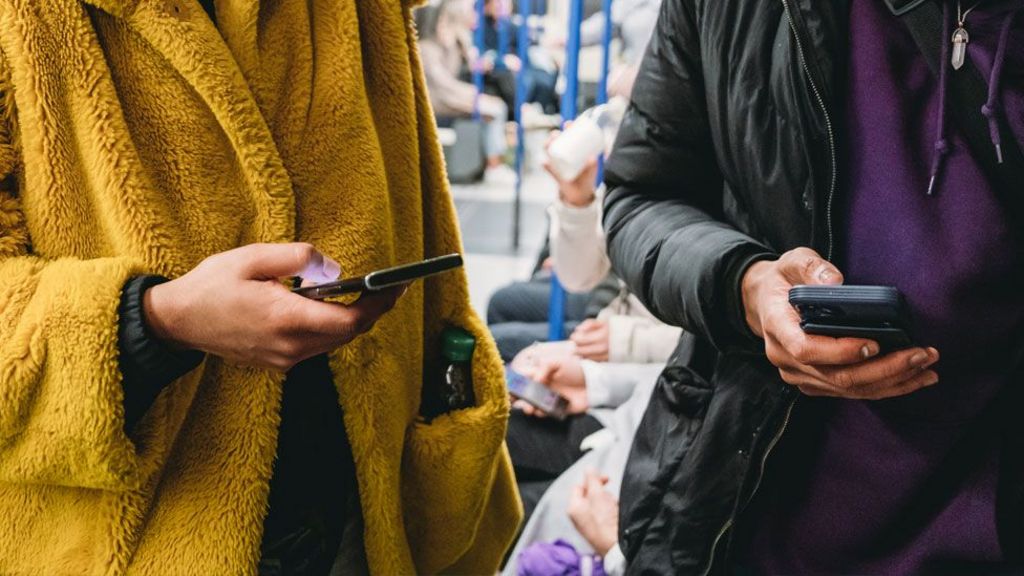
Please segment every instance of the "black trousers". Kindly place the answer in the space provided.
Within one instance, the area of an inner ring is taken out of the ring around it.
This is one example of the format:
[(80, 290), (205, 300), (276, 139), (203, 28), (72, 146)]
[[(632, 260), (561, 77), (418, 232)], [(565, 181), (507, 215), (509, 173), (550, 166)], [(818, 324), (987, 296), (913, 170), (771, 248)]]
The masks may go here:
[(344, 426), (342, 412), (326, 356), (320, 355), (299, 363), (288, 373), (283, 389), (277, 456), (270, 485), (269, 511), (265, 521), (258, 572), (261, 576), (328, 575), (335, 561), (350, 517), (358, 512), (358, 490), (352, 453)]
[(528, 416), (517, 410), (513, 410), (510, 417), (507, 436), (507, 443), (526, 512), (526, 520), (530, 516), (540, 498), (554, 480), (579, 459), (583, 455), (579, 447), (582, 440), (603, 427), (598, 420), (588, 414), (574, 415), (561, 422), (554, 419)]

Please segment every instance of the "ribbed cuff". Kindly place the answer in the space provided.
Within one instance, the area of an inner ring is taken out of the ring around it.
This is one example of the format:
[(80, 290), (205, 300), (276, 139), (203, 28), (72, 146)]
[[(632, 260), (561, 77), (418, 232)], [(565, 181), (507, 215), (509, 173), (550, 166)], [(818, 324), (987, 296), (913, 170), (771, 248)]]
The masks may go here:
[(122, 375), (126, 432), (131, 431), (166, 386), (192, 370), (201, 363), (205, 354), (196, 350), (174, 350), (152, 335), (146, 323), (143, 302), (144, 293), (150, 288), (168, 281), (165, 277), (153, 275), (133, 277), (123, 286), (119, 307), (119, 325), (118, 330), (119, 364)]
[(618, 543), (616, 543), (613, 547), (603, 558), (603, 566), (605, 573), (609, 576), (621, 576), (625, 573), (627, 566), (627, 561)]

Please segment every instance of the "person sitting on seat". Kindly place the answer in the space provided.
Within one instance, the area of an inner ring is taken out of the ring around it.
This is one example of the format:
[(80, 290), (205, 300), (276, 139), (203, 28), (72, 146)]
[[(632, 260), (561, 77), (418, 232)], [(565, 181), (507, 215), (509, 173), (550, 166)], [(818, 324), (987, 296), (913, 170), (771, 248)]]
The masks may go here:
[(476, 52), (471, 39), (471, 33), (476, 17), (470, 0), (442, 0), (436, 5), (424, 6), (415, 12), (420, 52), (430, 100), (437, 118), (470, 118), (478, 114), (484, 126), (485, 138), (484, 145), (487, 165), (484, 175), (485, 181), (510, 184), (515, 180), (515, 172), (503, 162), (508, 147), (507, 132), (508, 107), (501, 98), (487, 94), (480, 94), (475, 85), (462, 79), (462, 73), (478, 65)]

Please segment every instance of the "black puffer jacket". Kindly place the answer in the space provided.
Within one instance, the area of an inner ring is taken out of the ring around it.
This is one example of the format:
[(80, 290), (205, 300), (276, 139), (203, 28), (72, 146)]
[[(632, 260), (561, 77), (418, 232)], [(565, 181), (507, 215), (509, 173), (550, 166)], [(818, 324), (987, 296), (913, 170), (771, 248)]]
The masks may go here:
[(837, 240), (832, 214), (837, 182), (837, 111), (842, 109), (841, 94), (848, 8), (846, 0), (667, 0), (634, 88), (632, 100), (606, 171), (605, 225), (614, 269), (657, 316), (695, 335), (693, 360), (666, 369), (652, 409), (638, 435), (622, 489), (620, 543), (629, 561), (629, 573), (700, 574), (722, 571), (736, 520), (755, 492), (767, 457), (784, 428), (797, 393), (782, 382), (742, 317), (740, 278), (750, 263), (803, 245), (830, 257)]

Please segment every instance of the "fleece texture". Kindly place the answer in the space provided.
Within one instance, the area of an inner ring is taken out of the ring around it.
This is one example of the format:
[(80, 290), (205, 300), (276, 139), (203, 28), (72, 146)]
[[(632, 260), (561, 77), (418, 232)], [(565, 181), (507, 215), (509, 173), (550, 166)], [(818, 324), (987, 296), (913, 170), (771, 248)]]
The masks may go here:
[[(254, 574), (276, 444), (283, 375), (211, 359), (164, 391), (129, 438), (123, 430), (122, 392), (117, 357), (117, 304), (124, 281), (137, 274), (181, 275), (208, 255), (252, 242), (309, 241), (354, 273), (462, 249), (410, 22), (410, 3), (397, 0), (216, 0), (219, 31), (195, 0), (0, 0), (0, 487), (0, 574)], [(460, 272), (418, 283), (372, 331), (330, 356), (358, 472), (369, 566), (375, 574), (493, 573), (515, 532), (522, 513), (503, 441), (508, 409), (499, 357), (487, 331), (469, 307), (466, 279)], [(472, 370), (478, 406), (426, 423), (416, 420), (426, 359), (437, 354), (437, 336), (448, 323), (464, 327), (479, 338)]]

